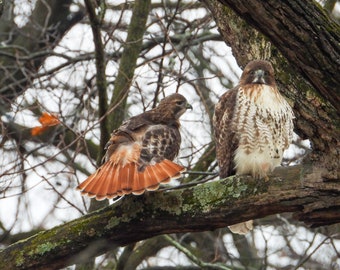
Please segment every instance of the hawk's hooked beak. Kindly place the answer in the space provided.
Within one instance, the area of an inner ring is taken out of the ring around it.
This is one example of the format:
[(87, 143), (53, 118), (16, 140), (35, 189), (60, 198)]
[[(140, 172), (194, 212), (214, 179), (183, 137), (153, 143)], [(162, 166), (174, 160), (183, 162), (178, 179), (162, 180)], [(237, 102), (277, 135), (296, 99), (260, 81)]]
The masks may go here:
[(252, 82), (253, 83), (265, 84), (266, 83), (265, 81), (265, 77), (264, 79), (265, 72), (261, 69), (259, 69), (255, 71), (254, 74), (254, 78)]
[(192, 111), (193, 108), (191, 104), (187, 103), (186, 104), (186, 109), (191, 109)]

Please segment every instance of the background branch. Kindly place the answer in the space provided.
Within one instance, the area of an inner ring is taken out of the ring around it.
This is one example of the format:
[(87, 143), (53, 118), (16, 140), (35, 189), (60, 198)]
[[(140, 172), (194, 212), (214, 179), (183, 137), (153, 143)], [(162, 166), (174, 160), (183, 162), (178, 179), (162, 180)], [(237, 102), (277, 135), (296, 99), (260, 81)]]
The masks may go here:
[[(8, 106), (18, 95), (22, 94), (31, 83), (30, 77), (34, 75), (48, 55), (38, 56), (34, 59), (26, 61), (21, 61), (20, 57), (29, 55), (40, 50), (53, 49), (60, 41), (65, 34), (71, 27), (82, 19), (84, 15), (81, 11), (76, 13), (70, 12), (71, 0), (48, 0), (44, 1), (38, 0), (30, 18), (35, 24), (28, 24), (21, 28), (17, 27), (14, 21), (15, 17), (11, 14), (13, 7), (10, 7), (10, 1), (6, 1), (6, 8), (1, 18), (0, 33), (7, 33), (0, 36), (0, 40), (1, 44), (0, 49), (11, 56), (1, 55), (0, 60), (2, 67), (0, 70), (0, 85), (10, 85), (14, 82), (18, 81), (22, 81), (19, 85), (15, 84), (15, 86), (0, 93), (2, 106)], [(40, 15), (45, 14), (45, 16)]]

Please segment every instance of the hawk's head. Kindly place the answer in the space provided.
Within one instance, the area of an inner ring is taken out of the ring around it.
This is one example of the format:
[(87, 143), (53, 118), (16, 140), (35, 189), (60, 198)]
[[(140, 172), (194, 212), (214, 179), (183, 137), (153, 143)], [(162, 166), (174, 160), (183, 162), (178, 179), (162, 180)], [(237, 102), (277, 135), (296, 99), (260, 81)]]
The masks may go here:
[(263, 84), (271, 86), (275, 86), (275, 83), (274, 70), (270, 62), (262, 60), (256, 60), (248, 63), (245, 68), (241, 76), (240, 81), (240, 85), (253, 84)]
[(158, 106), (158, 110), (163, 112), (166, 118), (167, 117), (174, 117), (175, 119), (179, 119), (182, 114), (188, 109), (192, 109), (192, 107), (187, 101), (185, 97), (180, 94), (176, 93), (168, 96), (161, 100)]

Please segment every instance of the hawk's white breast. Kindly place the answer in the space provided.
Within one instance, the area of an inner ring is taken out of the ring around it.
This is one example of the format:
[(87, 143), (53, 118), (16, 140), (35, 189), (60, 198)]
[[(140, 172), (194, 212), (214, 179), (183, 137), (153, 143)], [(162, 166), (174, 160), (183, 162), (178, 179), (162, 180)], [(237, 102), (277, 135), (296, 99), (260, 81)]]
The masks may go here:
[(235, 166), (237, 174), (250, 174), (257, 178), (266, 176), (267, 172), (271, 171), (277, 166), (279, 166), (282, 160), (284, 150), (287, 149), (292, 139), (293, 127), (292, 118), (293, 120), (293, 112), (289, 105), (275, 88), (265, 85), (253, 85), (248, 88), (240, 88), (238, 93), (235, 113), (233, 117), (234, 128), (239, 140), (239, 145), (235, 153), (234, 158)]

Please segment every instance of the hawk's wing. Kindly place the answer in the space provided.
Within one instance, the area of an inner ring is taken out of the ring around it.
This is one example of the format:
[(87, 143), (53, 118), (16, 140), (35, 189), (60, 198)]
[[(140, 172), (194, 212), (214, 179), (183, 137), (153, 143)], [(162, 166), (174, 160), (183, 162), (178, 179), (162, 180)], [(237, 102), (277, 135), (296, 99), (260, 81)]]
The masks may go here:
[(140, 129), (146, 126), (152, 125), (153, 123), (150, 118), (148, 112), (145, 112), (141, 114), (133, 117), (123, 122), (121, 126), (119, 127), (118, 131), (129, 132), (127, 133), (136, 132)]
[(147, 165), (156, 163), (160, 162), (165, 159), (173, 160), (178, 154), (180, 147), (181, 141), (181, 137), (178, 128), (170, 126), (164, 125), (159, 124), (150, 126), (146, 129), (145, 133), (141, 140), (142, 148), (140, 158), (140, 165), (142, 165), (141, 170)]
[(235, 108), (237, 104), (237, 99), (238, 87), (237, 87), (230, 90), (223, 94), (218, 102), (215, 107), (215, 111), (213, 119), (213, 123), (215, 135), (217, 160), (219, 165), (220, 171), (220, 177), (224, 178), (229, 176), (235, 174), (234, 164), (233, 159), (234, 153), (238, 146), (238, 139), (235, 132), (236, 129), (234, 121)]

